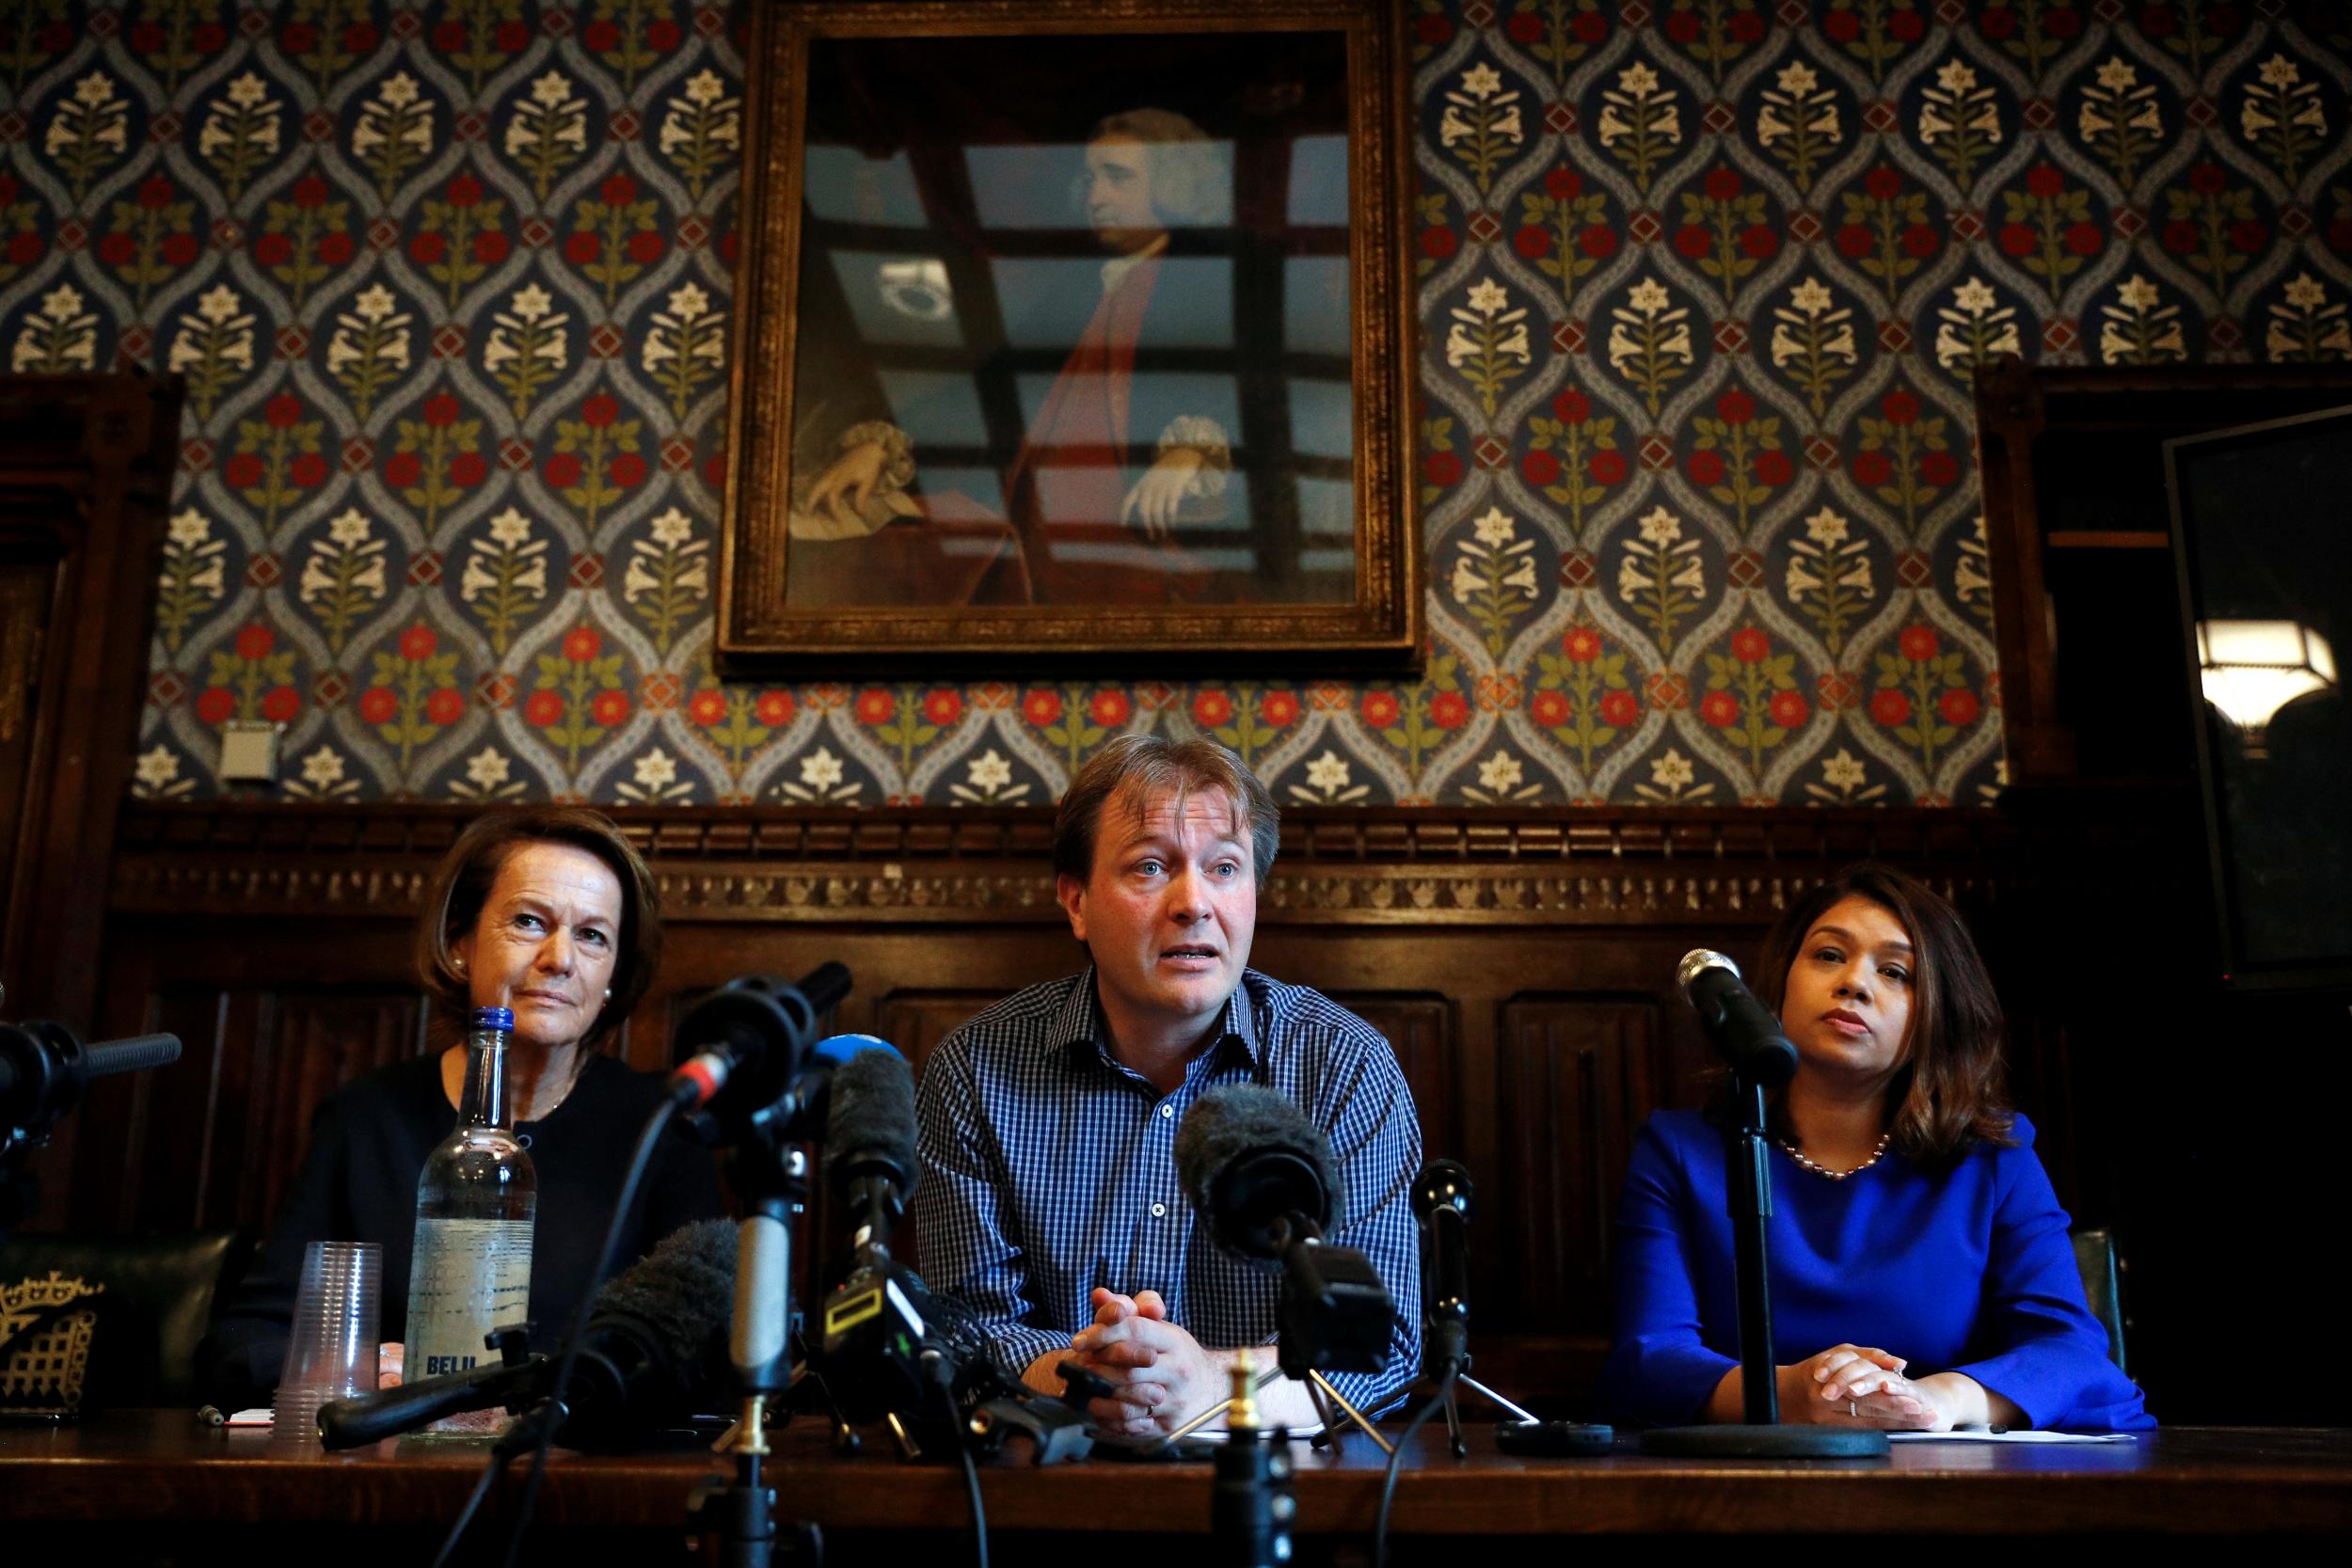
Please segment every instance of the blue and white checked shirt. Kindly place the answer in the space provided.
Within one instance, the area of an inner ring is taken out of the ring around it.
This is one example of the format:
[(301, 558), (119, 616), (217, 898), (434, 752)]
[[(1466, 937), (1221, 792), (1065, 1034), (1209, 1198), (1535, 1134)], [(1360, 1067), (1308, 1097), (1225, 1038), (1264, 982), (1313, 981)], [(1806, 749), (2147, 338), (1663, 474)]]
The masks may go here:
[(1248, 971), (1227, 1008), (1219, 1038), (1188, 1066), (1184, 1085), (1167, 1097), (1108, 1053), (1091, 972), (1022, 990), (952, 1032), (929, 1058), (917, 1096), (923, 1180), (914, 1197), (924, 1274), (930, 1285), (972, 1307), (989, 1333), (1000, 1366), (1011, 1376), (1092, 1322), (1090, 1289), (1160, 1292), (1173, 1321), (1209, 1349), (1269, 1343), (1276, 1334), (1280, 1275), (1219, 1248), (1180, 1188), (1172, 1149), (1184, 1114), (1212, 1087), (1256, 1083), (1281, 1092), (1327, 1132), (1343, 1172), (1343, 1215), (1327, 1239), (1366, 1252), (1398, 1308), (1384, 1372), (1332, 1375), (1333, 1385), (1367, 1413), (1386, 1403), (1419, 1374), (1421, 1326), (1418, 1233), (1408, 1196), (1422, 1146), (1409, 1090), (1390, 1044), (1371, 1026), (1320, 993)]

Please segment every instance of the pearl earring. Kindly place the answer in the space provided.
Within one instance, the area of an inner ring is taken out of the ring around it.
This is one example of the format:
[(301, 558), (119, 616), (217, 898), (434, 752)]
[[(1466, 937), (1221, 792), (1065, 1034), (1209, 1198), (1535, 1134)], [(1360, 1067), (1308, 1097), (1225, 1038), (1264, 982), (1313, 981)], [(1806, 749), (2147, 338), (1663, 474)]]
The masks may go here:
[(603, 1000), (609, 1001), (612, 995), (612, 991), (610, 988), (605, 988), (602, 993)]
[(467, 966), (466, 960), (460, 957), (452, 960), (453, 968), (460, 973), (466, 972)]

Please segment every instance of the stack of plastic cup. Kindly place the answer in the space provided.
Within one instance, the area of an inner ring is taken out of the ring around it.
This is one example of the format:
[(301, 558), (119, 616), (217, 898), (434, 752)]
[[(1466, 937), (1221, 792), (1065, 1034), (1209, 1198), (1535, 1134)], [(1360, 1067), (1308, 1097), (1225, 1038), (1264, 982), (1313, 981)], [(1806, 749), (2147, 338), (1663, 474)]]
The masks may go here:
[(273, 1439), (318, 1446), (317, 1411), (327, 1402), (373, 1391), (376, 1382), (382, 1259), (378, 1243), (313, 1242), (308, 1246), (295, 1304), (287, 1355), (273, 1406)]

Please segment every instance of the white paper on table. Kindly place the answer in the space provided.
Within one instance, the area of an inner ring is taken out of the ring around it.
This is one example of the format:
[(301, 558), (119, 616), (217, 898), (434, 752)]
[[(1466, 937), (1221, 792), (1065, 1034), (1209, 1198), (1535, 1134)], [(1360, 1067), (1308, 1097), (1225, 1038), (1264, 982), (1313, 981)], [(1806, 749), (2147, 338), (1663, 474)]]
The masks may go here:
[(1914, 1432), (1891, 1432), (1887, 1435), (1893, 1442), (1954, 1442), (2046, 1444), (2100, 1444), (2127, 1443), (2135, 1440), (2135, 1434), (2127, 1433), (2077, 1433), (2034, 1430), (2011, 1430), (1969, 1426), (1942, 1433)]
[(265, 1428), (273, 1426), (273, 1412), (268, 1406), (242, 1410), (230, 1414), (224, 1422), (225, 1426), (231, 1428)]
[[(1199, 1430), (1177, 1441), (1181, 1443), (1200, 1442), (1216, 1445), (1223, 1445), (1231, 1442), (1230, 1433), (1222, 1428)], [(1304, 1425), (1286, 1428), (1288, 1439), (1295, 1441), (1307, 1441), (1322, 1433), (1326, 1429), (1322, 1422), (1311, 1422)]]

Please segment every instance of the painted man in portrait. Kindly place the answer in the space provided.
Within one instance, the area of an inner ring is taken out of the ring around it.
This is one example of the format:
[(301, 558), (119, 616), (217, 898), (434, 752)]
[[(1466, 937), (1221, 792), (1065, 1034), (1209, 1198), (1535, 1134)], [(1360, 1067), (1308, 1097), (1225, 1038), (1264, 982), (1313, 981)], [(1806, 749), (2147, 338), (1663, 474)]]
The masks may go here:
[[(1091, 309), (1041, 398), (1025, 397), (1021, 441), (990, 494), (978, 495), (967, 470), (953, 486), (923, 483), (933, 458), (890, 407), (844, 424), (835, 397), (816, 414), (838, 429), (828, 449), (797, 442), (803, 458), (790, 521), (794, 574), (823, 563), (818, 543), (874, 542), (838, 563), (839, 602), (1168, 604), (1196, 594), (1206, 572), (1178, 537), (1184, 529), (1223, 519), (1232, 456), (1224, 409), (1205, 405), (1200, 376), (1155, 374), (1149, 366), (1154, 350), (1231, 340), (1230, 271), (1170, 264), (1171, 231), (1230, 223), (1230, 178), (1225, 151), (1183, 114), (1142, 107), (1104, 118), (1089, 135), (1073, 194), (1102, 254)], [(1000, 302), (1009, 320), (1025, 308), (1073, 316), (1073, 300)], [(875, 580), (896, 563), (927, 578), (927, 586)]]

